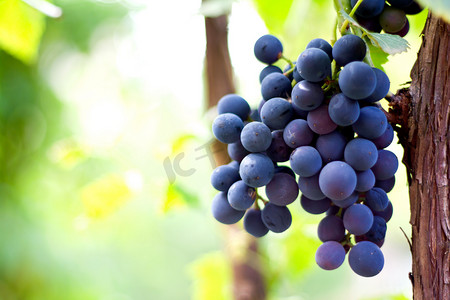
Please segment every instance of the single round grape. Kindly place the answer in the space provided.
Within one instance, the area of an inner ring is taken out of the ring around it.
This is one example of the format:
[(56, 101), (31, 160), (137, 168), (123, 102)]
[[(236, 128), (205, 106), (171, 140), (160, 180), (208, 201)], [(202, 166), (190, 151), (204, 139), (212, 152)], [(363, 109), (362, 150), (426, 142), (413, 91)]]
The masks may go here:
[(333, 132), (337, 128), (337, 124), (333, 122), (329, 115), (328, 105), (322, 105), (314, 110), (309, 112), (307, 116), (307, 120), (308, 124), (312, 131), (318, 134), (327, 134)]
[(390, 81), (387, 75), (381, 70), (377, 68), (372, 68), (376, 76), (376, 86), (373, 93), (368, 97), (361, 100), (362, 101), (372, 103), (378, 101), (382, 99), (388, 94), (390, 87)]
[(308, 81), (313, 82), (320, 82), (327, 77), (331, 77), (331, 61), (327, 53), (321, 49), (315, 48), (308, 48), (301, 53), (298, 57), (296, 66), (301, 77)]
[(383, 217), (378, 216), (374, 216), (374, 220), (372, 226), (368, 232), (364, 235), (367, 237), (367, 240), (377, 244), (385, 239), (387, 228), (386, 222)]
[(241, 180), (239, 180), (231, 185), (228, 191), (227, 196), (229, 202), (232, 207), (237, 210), (241, 210), (245, 211), (251, 207), (256, 199), (257, 194), (255, 188), (251, 187), (247, 185)]
[(317, 173), (316, 175), (309, 177), (299, 177), (298, 182), (298, 184), (299, 188), (303, 195), (307, 197), (312, 200), (321, 200), (325, 198), (327, 198), (326, 197), (321, 190), (319, 184), (319, 176)]
[(312, 141), (314, 137), (314, 133), (309, 127), (307, 121), (300, 119), (296, 119), (288, 123), (283, 132), (283, 136), (284, 140), (289, 147), (293, 148), (297, 148), (297, 147), (309, 145)]
[(324, 166), (320, 172), (319, 179), (319, 184), (320, 188), (324, 195), (334, 201), (343, 200), (348, 197), (354, 192), (356, 185), (356, 174), (352, 167), (346, 163), (341, 161), (332, 161)]
[(348, 63), (356, 61), (362, 61), (366, 54), (366, 46), (363, 40), (358, 36), (352, 34), (348, 34), (343, 36), (337, 40), (333, 47), (332, 53), (333, 57), (338, 65), (342, 66), (346, 66)]
[(242, 144), (245, 149), (251, 152), (262, 152), (268, 149), (272, 141), (272, 137), (270, 129), (263, 123), (259, 122), (251, 122), (244, 126), (242, 130), (240, 138)]
[(388, 197), (386, 193), (383, 189), (375, 187), (370, 190), (366, 192), (366, 199), (364, 203), (373, 211), (383, 211), (387, 208), (389, 201)]
[(374, 92), (377, 82), (375, 73), (370, 66), (360, 61), (354, 61), (349, 63), (344, 67), (340, 73), (338, 82), (341, 90), (343, 94), (352, 99), (358, 100), (363, 99), (368, 97)]
[(318, 235), (319, 239), (323, 242), (330, 241), (334, 241), (338, 242), (344, 239), (345, 235), (345, 230), (344, 225), (342, 219), (334, 215), (328, 215), (322, 219), (319, 223), (318, 228)]
[(348, 142), (346, 146), (344, 151), (344, 155), (345, 161), (357, 171), (364, 171), (369, 169), (374, 166), (377, 160), (378, 156), (378, 150), (374, 143), (369, 140), (362, 138), (357, 138)]
[(222, 191), (227, 191), (233, 183), (239, 180), (240, 180), (239, 172), (234, 168), (232, 166), (226, 165), (221, 165), (214, 169), (214, 170), (211, 175), (211, 183), (213, 187), (217, 190)]
[(292, 103), (300, 109), (304, 111), (310, 111), (315, 109), (319, 107), (322, 103), (324, 99), (324, 93), (322, 89), (320, 84), (314, 83), (305, 80), (301, 81), (295, 85), (292, 91)]
[(252, 187), (261, 187), (269, 183), (272, 178), (274, 174), (274, 167), (273, 163), (270, 158), (263, 154), (259, 153), (251, 153), (244, 158), (241, 162), (239, 172), (240, 176), (244, 182), (248, 185)]
[(379, 216), (383, 218), (386, 222), (389, 222), (393, 214), (393, 206), (390, 200), (386, 209), (380, 212), (379, 211), (375, 211), (373, 212), (374, 216)]
[(277, 66), (273, 65), (269, 65), (267, 66), (261, 70), (259, 77), (260, 84), (263, 80), (268, 74), (273, 73), (283, 73), (283, 71)]
[(230, 113), (225, 113), (217, 116), (213, 122), (212, 126), (212, 130), (215, 137), (220, 141), (227, 144), (237, 142), (239, 139), (242, 130), (244, 126), (243, 122), (237, 115)]
[(317, 250), (315, 256), (315, 260), (319, 267), (325, 270), (332, 270), (336, 269), (341, 266), (345, 259), (346, 252), (344, 248), (340, 243), (333, 241), (329, 241), (322, 244)]
[(283, 173), (279, 173), (274, 175), (271, 181), (267, 185), (265, 191), (270, 203), (281, 206), (285, 206), (290, 204), (296, 200), (298, 196), (299, 192), (298, 186), (296, 180), (291, 176), (287, 174)]
[(236, 223), (243, 217), (245, 212), (237, 210), (231, 207), (229, 203), (225, 192), (221, 192), (216, 195), (213, 199), (211, 208), (213, 217), (221, 223), (226, 224), (232, 224)]
[(386, 193), (388, 193), (394, 188), (395, 184), (395, 176), (393, 176), (385, 180), (376, 180), (375, 183), (375, 187), (379, 187), (383, 189)]
[(379, 17), (379, 21), (381, 26), (385, 32), (390, 33), (397, 32), (401, 30), (405, 25), (407, 21), (406, 15), (404, 11), (398, 8), (386, 6), (380, 15)]
[(331, 62), (333, 60), (332, 53), (332, 46), (325, 40), (320, 38), (316, 38), (312, 40), (307, 44), (306, 49), (311, 48), (317, 48), (323, 50), (328, 56)]
[(228, 113), (232, 113), (238, 116), (244, 121), (246, 120), (250, 112), (250, 107), (248, 103), (245, 99), (238, 95), (234, 94), (229, 94), (222, 97), (219, 101), (217, 105), (217, 109), (219, 114)]
[(347, 126), (351, 125), (356, 122), (360, 114), (360, 106), (358, 101), (349, 98), (342, 93), (340, 93), (333, 96), (330, 101), (328, 108), (329, 115), (332, 121), (336, 124), (340, 126)]
[(328, 134), (319, 136), (316, 142), (315, 146), (317, 150), (321, 156), (324, 163), (327, 163), (333, 161), (340, 160), (344, 158), (344, 152), (347, 141), (342, 133), (338, 131), (334, 131)]
[[(357, 9), (356, 12), (357, 15), (363, 17), (369, 18), (370, 17), (374, 17), (380, 14), (383, 10), (385, 4), (385, 0), (364, 0)], [(351, 7), (353, 8), (358, 1), (359, 0), (351, 0)]]
[(372, 142), (375, 144), (378, 149), (382, 149), (388, 147), (392, 142), (394, 137), (394, 133), (393, 128), (388, 122), (385, 132), (380, 136), (378, 138), (372, 139)]
[(267, 64), (271, 64), (275, 62), (282, 56), (283, 48), (282, 44), (278, 38), (272, 35), (263, 35), (255, 42), (254, 49), (254, 53), (256, 58), (260, 61)]
[(320, 200), (312, 200), (308, 198), (304, 195), (302, 195), (300, 199), (301, 205), (303, 209), (307, 212), (311, 214), (321, 214), (327, 211), (331, 206), (331, 200), (327, 198)]
[(302, 146), (295, 149), (292, 153), (289, 160), (290, 161), (290, 165), (293, 171), (297, 174), (303, 177), (309, 177), (314, 175), (318, 173), (322, 167), (322, 160), (320, 155), (318, 151), (314, 147), (308, 146)]
[(352, 126), (355, 132), (361, 137), (368, 139), (374, 139), (379, 137), (385, 132), (388, 123), (385, 115), (379, 108), (371, 106), (367, 106), (360, 109), (360, 115), (358, 119)]
[(367, 277), (371, 277), (376, 275), (380, 273), (383, 268), (384, 264), (384, 257), (379, 247), (375, 244), (371, 242), (367, 241), (361, 241), (352, 248), (349, 253), (348, 259), (351, 269), (357, 274), (361, 276)]
[(394, 176), (398, 168), (398, 160), (395, 154), (388, 150), (378, 150), (378, 159), (374, 166), (371, 169), (375, 176), (376, 180), (386, 180)]
[(245, 213), (243, 221), (244, 229), (250, 234), (258, 238), (263, 236), (267, 234), (269, 230), (268, 229), (264, 224), (262, 220), (261, 211), (262, 210), (256, 209), (250, 209)]
[(261, 118), (262, 122), (268, 126), (271, 130), (283, 129), (291, 119), (293, 114), (292, 104), (286, 100), (282, 98), (277, 97), (271, 99), (262, 107), (261, 112)]
[(355, 189), (355, 191), (360, 192), (365, 192), (371, 189), (375, 184), (375, 177), (372, 171), (370, 169), (364, 171), (356, 172), (357, 178), (357, 183)]
[(345, 208), (349, 207), (358, 201), (359, 197), (359, 193), (355, 191), (348, 197), (342, 200), (333, 200), (332, 202), (338, 207)]
[(347, 208), (343, 216), (343, 223), (345, 228), (352, 234), (358, 235), (362, 235), (369, 231), (373, 223), (373, 214), (369, 207), (363, 204), (354, 204)]
[(286, 98), (286, 99), (290, 97), (292, 88), (291, 82), (285, 75), (278, 73), (269, 73), (263, 80), (261, 84), (261, 93), (264, 100), (269, 100), (276, 97)]
[(227, 149), (228, 155), (229, 153), (230, 158), (236, 161), (240, 162), (244, 157), (250, 153), (249, 151), (248, 151), (243, 147), (241, 142), (240, 139), (234, 143), (228, 144)]
[(266, 151), (267, 156), (273, 160), (271, 161), (278, 162), (284, 162), (288, 160), (293, 150), (293, 149), (288, 146), (285, 142), (283, 136), (283, 130), (274, 130), (276, 131), (272, 131), (272, 140), (271, 144), (267, 150)]
[(289, 228), (292, 222), (292, 216), (289, 210), (286, 206), (278, 206), (269, 202), (267, 203), (262, 211), (262, 220), (265, 226), (272, 232), (279, 233), (283, 232)]

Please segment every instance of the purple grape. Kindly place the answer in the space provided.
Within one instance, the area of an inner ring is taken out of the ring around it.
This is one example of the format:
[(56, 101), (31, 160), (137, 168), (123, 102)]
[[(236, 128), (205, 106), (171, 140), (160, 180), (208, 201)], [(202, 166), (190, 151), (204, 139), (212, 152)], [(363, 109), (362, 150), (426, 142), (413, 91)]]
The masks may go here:
[(346, 253), (344, 247), (340, 243), (333, 241), (329, 241), (322, 244), (317, 250), (315, 256), (316, 263), (320, 266), (319, 267), (325, 270), (333, 270), (341, 266), (345, 259)]
[(367, 241), (363, 241), (358, 243), (350, 250), (348, 258), (349, 263), (352, 270), (357, 274), (361, 276), (367, 277), (371, 277), (376, 275), (382, 271), (384, 264), (384, 257), (379, 247), (375, 244), (371, 242)]
[(362, 235), (369, 231), (373, 223), (373, 214), (369, 207), (363, 204), (354, 204), (347, 208), (343, 216), (343, 220), (344, 226), (350, 233), (357, 235)]
[(352, 167), (346, 163), (341, 161), (334, 161), (325, 165), (320, 172), (319, 179), (319, 184), (320, 188), (324, 195), (334, 201), (344, 200), (348, 197), (354, 192), (356, 185), (356, 174)]
[(270, 202), (276, 205), (283, 206), (289, 205), (297, 199), (299, 192), (298, 186), (296, 180), (291, 176), (287, 174), (283, 173), (279, 173), (274, 175), (272, 179), (266, 186), (265, 192)]

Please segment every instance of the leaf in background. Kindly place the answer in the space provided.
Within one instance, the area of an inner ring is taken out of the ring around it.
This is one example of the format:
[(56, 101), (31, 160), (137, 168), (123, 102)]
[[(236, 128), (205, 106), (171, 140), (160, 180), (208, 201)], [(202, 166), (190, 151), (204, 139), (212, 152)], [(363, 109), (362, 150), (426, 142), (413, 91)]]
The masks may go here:
[(166, 196), (162, 204), (162, 213), (166, 213), (175, 208), (188, 206), (192, 207), (196, 207), (199, 203), (197, 196), (191, 193), (181, 186), (177, 184), (169, 184), (166, 192)]
[(206, 17), (211, 17), (211, 18), (229, 14), (231, 11), (232, 4), (235, 0), (210, 0), (206, 1), (202, 1), (202, 3), (200, 9), (200, 13)]
[(382, 65), (388, 62), (388, 54), (381, 50), (381, 49), (374, 46), (370, 43), (369, 44), (366, 37), (365, 39), (364, 39), (368, 48), (367, 56), (368, 56), (376, 68), (377, 68), (385, 72), (384, 67), (383, 69)]
[(231, 265), (227, 260), (223, 252), (215, 252), (213, 253), (205, 254), (197, 260), (192, 263), (190, 267), (190, 273), (194, 282), (192, 295), (191, 299), (196, 300), (223, 300), (232, 299), (231, 291)]
[(45, 28), (45, 16), (33, 8), (19, 0), (4, 0), (0, 2), (0, 47), (13, 56), (22, 61), (29, 64), (35, 61), (36, 59), (41, 38)]
[(266, 26), (271, 33), (276, 33), (281, 34), (283, 31), (283, 27), (289, 14), (289, 12), (293, 2), (293, 0), (280, 0), (276, 1), (268, 0), (254, 0), (253, 2), (259, 14), (265, 23)]
[(439, 16), (443, 18), (448, 22), (450, 22), (450, 1), (446, 0), (416, 0), (424, 7), (428, 7), (433, 13), (434, 14)]
[(393, 55), (405, 52), (409, 49), (409, 44), (407, 40), (399, 36), (385, 33), (383, 34), (370, 32), (360, 25), (356, 20), (351, 17), (344, 11), (340, 9), (339, 13), (342, 17), (350, 22), (354, 26), (361, 30), (369, 38), (371, 42), (374, 46), (379, 48), (385, 52), (385, 53)]
[(108, 216), (116, 211), (126, 202), (132, 197), (132, 192), (130, 188), (127, 184), (125, 178), (121, 176), (110, 174), (84, 187), (81, 191), (81, 199), (86, 211), (86, 215), (91, 218), (100, 218)]

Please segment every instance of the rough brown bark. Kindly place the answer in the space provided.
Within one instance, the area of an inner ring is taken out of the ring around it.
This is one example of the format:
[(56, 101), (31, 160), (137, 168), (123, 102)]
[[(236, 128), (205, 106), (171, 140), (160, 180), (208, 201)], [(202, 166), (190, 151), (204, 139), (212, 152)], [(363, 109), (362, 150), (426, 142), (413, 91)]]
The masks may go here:
[[(228, 226), (226, 236), (229, 246), (227, 248), (231, 261), (233, 272), (233, 291), (234, 299), (239, 300), (264, 300), (266, 297), (265, 282), (261, 270), (261, 265), (258, 258), (258, 244), (256, 239), (243, 232), (237, 226)], [(207, 39), (206, 56), (207, 90), (208, 109), (215, 106), (220, 98), (226, 94), (235, 92), (231, 62), (228, 49), (227, 34), (227, 16), (220, 16), (213, 18), (205, 17), (206, 41)], [(216, 164), (221, 165), (230, 161), (226, 149), (226, 145), (216, 141), (213, 145), (215, 156)], [(240, 244), (235, 242), (240, 240)]]
[(398, 128), (399, 138), (405, 149), (405, 155), (403, 161), (407, 167), (411, 208), (412, 242), (412, 277), (414, 299), (423, 300), (446, 300), (450, 299), (450, 213), (449, 208), (450, 142), (450, 25), (444, 21), (430, 14), (426, 23), (423, 36), (423, 42), (416, 62), (411, 73), (412, 81), (409, 93), (400, 93), (400, 100), (395, 107), (400, 115), (398, 122), (402, 128)]

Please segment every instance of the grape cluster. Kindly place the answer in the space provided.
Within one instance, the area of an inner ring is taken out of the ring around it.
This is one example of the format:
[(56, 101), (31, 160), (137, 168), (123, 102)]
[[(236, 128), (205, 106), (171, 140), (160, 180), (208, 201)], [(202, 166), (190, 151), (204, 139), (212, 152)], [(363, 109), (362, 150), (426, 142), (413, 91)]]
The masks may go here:
[[(413, 0), (388, 0), (385, 4), (385, 0), (364, 0), (356, 10), (356, 18), (359, 24), (368, 30), (379, 33), (383, 30), (387, 33), (398, 35), (404, 37), (409, 31), (410, 26), (407, 15), (413, 15), (417, 14), (423, 10), (419, 3)], [(352, 9), (359, 0), (351, 0)]]
[[(306, 212), (313, 214), (327, 213), (318, 226), (318, 237), (324, 243), (317, 249), (316, 262), (322, 269), (331, 270), (341, 266), (348, 252), (350, 267), (360, 276), (374, 276), (380, 272), (385, 261), (380, 250), (386, 234), (386, 224), (392, 216), (392, 205), (387, 195), (394, 185), (398, 162), (396, 156), (385, 148), (393, 141), (393, 131), (378, 103), (389, 92), (390, 82), (385, 73), (362, 62), (366, 54), (366, 46), (363, 40), (355, 35), (344, 35), (332, 46), (323, 39), (313, 39), (294, 63), (290, 62), (283, 71), (272, 65), (282, 57), (283, 48), (281, 42), (273, 35), (264, 35), (255, 42), (254, 52), (257, 59), (269, 65), (260, 72), (262, 99), (258, 108), (252, 110), (245, 99), (235, 94), (225, 95), (218, 103), (218, 115), (212, 125), (213, 133), (218, 140), (228, 145), (228, 154), (233, 160), (230, 164), (217, 167), (212, 173), (211, 182), (214, 188), (220, 191), (212, 201), (212, 214), (220, 223), (233, 224), (243, 218), (244, 230), (256, 237), (262, 237), (270, 231), (280, 233), (291, 227), (292, 217), (288, 206), (296, 200), (301, 192), (301, 205)], [(257, 192), (260, 187), (265, 187), (266, 200)]]

